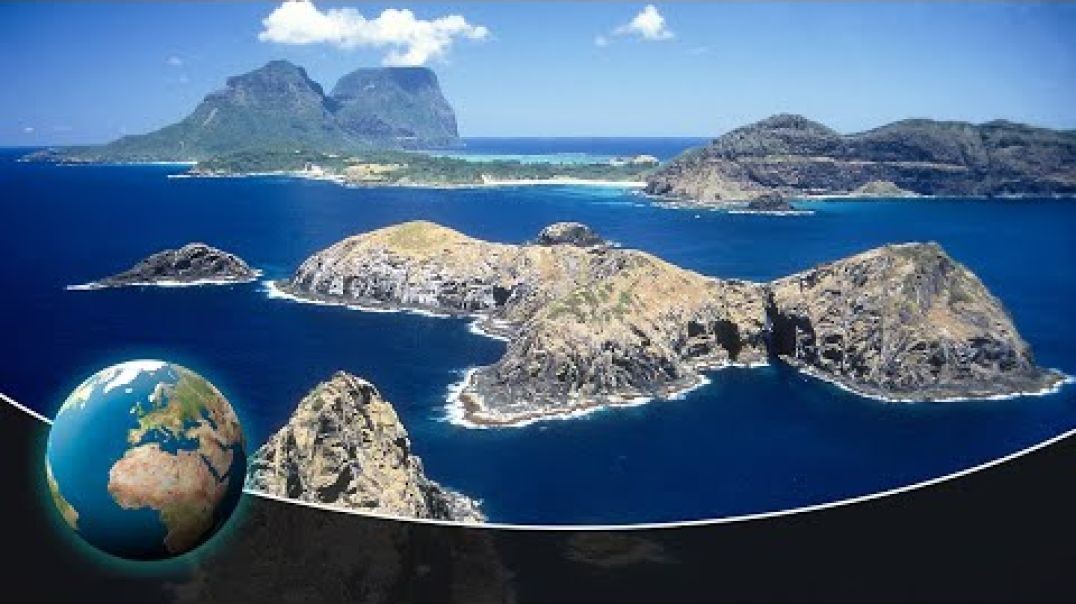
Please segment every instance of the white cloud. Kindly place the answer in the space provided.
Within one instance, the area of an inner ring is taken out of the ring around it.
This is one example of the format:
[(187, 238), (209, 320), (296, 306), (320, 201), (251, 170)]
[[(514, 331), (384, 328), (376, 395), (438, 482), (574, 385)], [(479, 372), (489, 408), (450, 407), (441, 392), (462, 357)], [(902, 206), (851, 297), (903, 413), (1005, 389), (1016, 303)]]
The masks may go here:
[(645, 40), (654, 41), (671, 39), (675, 35), (667, 28), (665, 19), (654, 5), (648, 4), (628, 23), (616, 29), (613, 33), (617, 35), (636, 35)]
[(599, 47), (604, 47), (609, 45), (609, 41), (607, 37), (603, 35), (599, 35), (594, 38), (594, 44)]
[(182, 59), (178, 56), (172, 55), (167, 58), (166, 62), (169, 66), (176, 67), (181, 67), (184, 63)]
[(293, 45), (328, 44), (345, 49), (359, 47), (384, 48), (388, 51), (381, 61), (385, 65), (423, 65), (432, 59), (443, 58), (457, 38), (481, 40), (489, 36), (489, 30), (485, 26), (469, 24), (461, 15), (449, 15), (431, 20), (421, 20), (408, 9), (387, 9), (375, 18), (369, 19), (353, 8), (335, 8), (321, 11), (309, 0), (290, 0), (284, 2), (262, 21), (263, 29), (258, 36), (261, 41)]
[(23, 128), (23, 132), (27, 134), (31, 134), (35, 132), (35, 128), (31, 126), (27, 126)]

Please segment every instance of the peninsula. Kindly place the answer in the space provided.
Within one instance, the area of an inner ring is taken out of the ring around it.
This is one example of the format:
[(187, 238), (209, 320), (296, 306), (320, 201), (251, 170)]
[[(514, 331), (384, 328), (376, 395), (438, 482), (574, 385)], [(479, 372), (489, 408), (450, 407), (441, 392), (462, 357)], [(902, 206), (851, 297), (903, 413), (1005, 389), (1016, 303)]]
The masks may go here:
[(151, 255), (125, 271), (82, 285), (72, 286), (68, 289), (99, 289), (117, 287), (157, 285), (175, 286), (186, 285), (215, 285), (251, 282), (261, 274), (236, 255), (202, 243), (189, 243), (177, 249), (168, 249)]
[(704, 371), (729, 365), (754, 366), (777, 359), (863, 395), (890, 400), (932, 401), (985, 398), (1051, 390), (1063, 381), (1064, 375), (1039, 367), (1003, 307), (975, 275), (933, 243), (912, 243), (879, 248), (768, 283), (713, 278), (682, 269), (644, 252), (596, 244), (593, 233), (578, 225), (553, 225), (532, 244), (514, 245), (481, 241), (431, 222), (408, 222), (351, 237), (311, 256), (278, 288), (297, 298), (357, 306), (421, 310), (475, 317), (478, 329), (509, 341), (504, 356), (494, 364), (470, 371), (454, 400), (456, 419), (470, 425), (513, 425), (672, 395), (701, 383)]
[(692, 149), (649, 175), (645, 192), (673, 201), (703, 206), (749, 201), (770, 193), (793, 197), (862, 197), (951, 196), (955, 197), (1076, 196), (1076, 132), (1044, 129), (1000, 120), (981, 124), (914, 119), (900, 121), (860, 133), (845, 135), (801, 116), (782, 114), (731, 131), (700, 148)]
[(338, 371), (328, 380), (319, 384), (301, 400), (287, 423), (255, 452), (250, 461), (246, 487), (257, 491), (286, 498), (403, 517), (478, 522), (486, 520), (477, 502), (461, 494), (443, 487), (425, 476), (421, 459), (412, 452), (408, 436), (393, 407), (371, 383), (346, 372)]

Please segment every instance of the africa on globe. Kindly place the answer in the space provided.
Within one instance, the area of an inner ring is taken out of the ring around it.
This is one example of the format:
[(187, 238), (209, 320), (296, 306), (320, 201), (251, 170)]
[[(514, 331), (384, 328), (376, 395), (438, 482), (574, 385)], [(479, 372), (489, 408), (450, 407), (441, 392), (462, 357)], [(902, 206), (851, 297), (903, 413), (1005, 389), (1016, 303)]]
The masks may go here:
[(184, 367), (157, 360), (135, 360), (107, 367), (88, 378), (69, 395), (57, 413), (48, 438), (46, 458), (47, 481), (53, 501), (67, 524), (92, 546), (119, 557), (143, 560), (168, 558), (192, 550), (208, 540), (229, 519), (241, 496), (247, 461), (241, 425), (231, 405), (212, 383)]

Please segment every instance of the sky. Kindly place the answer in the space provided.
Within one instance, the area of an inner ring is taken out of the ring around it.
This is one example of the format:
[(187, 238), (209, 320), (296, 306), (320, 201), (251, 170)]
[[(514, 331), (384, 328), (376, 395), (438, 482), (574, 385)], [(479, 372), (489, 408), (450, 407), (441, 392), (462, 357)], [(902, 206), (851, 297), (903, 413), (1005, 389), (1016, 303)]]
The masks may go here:
[(297, 63), (328, 90), (340, 76), (358, 67), (425, 64), (438, 73), (446, 96), (455, 108), (462, 136), (712, 136), (778, 112), (799, 113), (847, 133), (910, 117), (983, 121), (1001, 118), (1055, 128), (1076, 129), (1076, 3), (856, 2), (666, 2), (436, 3), (390, 4), (309, 2), (290, 3), (0, 2), (0, 68), (6, 83), (0, 90), (0, 145), (38, 145), (106, 142), (124, 134), (146, 132), (184, 118), (207, 93), (223, 87), (225, 79), (281, 57)]

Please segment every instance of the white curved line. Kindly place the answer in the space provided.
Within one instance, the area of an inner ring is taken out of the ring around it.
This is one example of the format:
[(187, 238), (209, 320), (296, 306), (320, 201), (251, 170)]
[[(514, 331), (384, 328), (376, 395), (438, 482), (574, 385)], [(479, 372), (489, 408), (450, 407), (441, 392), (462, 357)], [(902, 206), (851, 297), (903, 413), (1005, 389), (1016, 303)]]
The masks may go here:
[[(595, 531), (625, 531), (663, 529), (717, 525), (768, 519), (831, 509), (870, 501), (932, 486), (990, 468), (1042, 449), (1076, 434), (1076, 427), (1037, 444), (993, 460), (946, 475), (883, 491), (836, 501), (782, 510), (708, 519), (649, 523), (594, 525), (560, 525), (489, 523), (479, 523), (417, 518), (345, 508), (318, 503), (297, 500), (245, 488), (244, 493), (261, 498), (330, 512), (382, 519), (443, 526), (524, 531), (555, 531), (572, 532)], [(0, 392), (0, 399), (33, 417), (50, 425), (53, 421)]]

